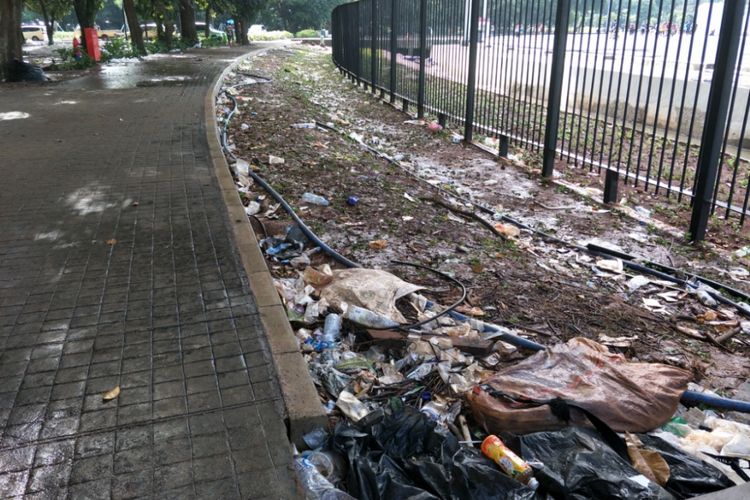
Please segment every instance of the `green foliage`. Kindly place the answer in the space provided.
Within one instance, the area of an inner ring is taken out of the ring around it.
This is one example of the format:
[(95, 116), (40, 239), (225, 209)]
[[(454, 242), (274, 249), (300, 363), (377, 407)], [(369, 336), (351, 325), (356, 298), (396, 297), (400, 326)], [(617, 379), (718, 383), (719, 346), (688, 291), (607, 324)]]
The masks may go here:
[(249, 38), (254, 41), (270, 41), (275, 40), (288, 39), (293, 37), (293, 33), (286, 31), (271, 31), (253, 35)]
[(59, 21), (71, 11), (72, 7), (70, 0), (25, 0), (25, 4), (31, 11), (44, 17), (46, 15), (48, 21), (52, 22)]
[(59, 63), (53, 60), (51, 67), (52, 70), (62, 71), (75, 70), (80, 70), (88, 68), (94, 65), (95, 61), (89, 57), (86, 53), (82, 53), (81, 59), (76, 60), (72, 48), (60, 48), (55, 50), (60, 59)]
[(298, 31), (295, 35), (296, 38), (318, 38), (320, 35), (318, 30), (312, 29), (303, 29), (305, 30)]
[(328, 28), (330, 25), (331, 13), (334, 7), (340, 4), (346, 3), (351, 0), (277, 0), (266, 3), (266, 8), (260, 12), (259, 22), (271, 28), (282, 27), (286, 30), (296, 32), (307, 27), (320, 28)]
[(107, 43), (104, 44), (101, 53), (101, 58), (104, 63), (113, 59), (130, 58), (137, 57), (137, 54), (133, 50), (131, 45), (123, 38), (118, 37), (110, 39)]
[(201, 47), (206, 48), (214, 47), (218, 47), (227, 45), (227, 39), (226, 34), (223, 38), (216, 34), (212, 34), (211, 36), (207, 38), (199, 34), (199, 38), (201, 43)]

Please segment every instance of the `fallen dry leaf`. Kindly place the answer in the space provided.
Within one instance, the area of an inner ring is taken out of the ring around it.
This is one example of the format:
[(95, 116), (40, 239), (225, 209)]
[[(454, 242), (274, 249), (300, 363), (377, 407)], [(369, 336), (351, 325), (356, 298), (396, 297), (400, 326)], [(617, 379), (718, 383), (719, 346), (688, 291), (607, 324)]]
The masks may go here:
[(477, 307), (471, 307), (466, 305), (462, 305), (458, 307), (457, 306), (456, 311), (466, 315), (471, 316), (480, 317), (485, 315), (485, 312), (481, 308)]
[(520, 230), (516, 226), (509, 224), (498, 223), (493, 226), (499, 233), (507, 237), (512, 238), (517, 238), (520, 234)]
[(120, 387), (119, 385), (108, 391), (104, 393), (102, 397), (104, 401), (109, 401), (118, 397), (120, 393)]
[(374, 250), (381, 250), (385, 249), (388, 245), (388, 241), (386, 240), (380, 239), (382, 240), (376, 240), (369, 242), (368, 247)]
[(706, 312), (702, 314), (697, 316), (697, 320), (700, 322), (709, 322), (717, 320), (718, 315), (715, 311), (711, 310), (707, 310)]

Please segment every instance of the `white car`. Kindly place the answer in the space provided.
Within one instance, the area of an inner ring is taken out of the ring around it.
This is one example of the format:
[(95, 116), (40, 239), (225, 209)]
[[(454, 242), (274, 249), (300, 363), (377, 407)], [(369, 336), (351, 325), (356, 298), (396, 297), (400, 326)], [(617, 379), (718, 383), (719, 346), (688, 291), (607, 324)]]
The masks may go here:
[(47, 35), (45, 26), (38, 25), (34, 25), (22, 24), (21, 28), (25, 41), (33, 41), (37, 42), (42, 41), (47, 41)]

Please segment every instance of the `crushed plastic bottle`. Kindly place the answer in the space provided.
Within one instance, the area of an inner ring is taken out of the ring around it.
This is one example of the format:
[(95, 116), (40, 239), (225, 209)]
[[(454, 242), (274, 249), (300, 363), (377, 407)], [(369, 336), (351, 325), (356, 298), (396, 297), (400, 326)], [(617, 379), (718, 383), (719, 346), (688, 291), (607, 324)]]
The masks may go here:
[(333, 343), (337, 341), (341, 338), (342, 318), (339, 314), (331, 313), (326, 316), (324, 324), (323, 333), (321, 337), (321, 341)]
[(322, 206), (329, 206), (330, 202), (324, 197), (309, 192), (305, 192), (302, 197), (302, 201), (306, 203)]
[(490, 435), (482, 442), (481, 449), (483, 454), (494, 461), (507, 475), (520, 482), (527, 485), (533, 489), (538, 488), (538, 483), (533, 476), (533, 471), (530, 465), (512, 451), (495, 435)]
[(424, 414), (431, 420), (436, 422), (440, 422), (444, 417), (445, 413), (448, 409), (446, 404), (435, 401), (430, 401), (422, 406), (420, 412)]
[(342, 456), (334, 451), (312, 451), (303, 453), (303, 457), (308, 459), (316, 468), (321, 474), (325, 478), (333, 483), (337, 483), (342, 480), (346, 469), (346, 464)]
[(393, 328), (398, 326), (398, 323), (386, 317), (364, 308), (353, 305), (349, 305), (344, 315), (345, 318), (353, 322), (366, 327), (375, 328)]
[(295, 469), (301, 486), (304, 491), (306, 500), (354, 500), (354, 498), (346, 493), (337, 488), (321, 474), (315, 466), (308, 458), (295, 458)]
[(355, 423), (362, 419), (369, 413), (369, 409), (351, 393), (345, 390), (339, 394), (339, 397), (335, 405)]

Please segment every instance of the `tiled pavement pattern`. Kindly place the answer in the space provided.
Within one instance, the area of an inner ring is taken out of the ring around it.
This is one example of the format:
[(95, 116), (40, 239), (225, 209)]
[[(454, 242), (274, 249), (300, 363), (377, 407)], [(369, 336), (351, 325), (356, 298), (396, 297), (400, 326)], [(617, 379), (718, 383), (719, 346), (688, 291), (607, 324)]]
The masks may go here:
[[(12, 86), (0, 89), (0, 114), (14, 110), (30, 114), (27, 119), (0, 120), (0, 498), (285, 498), (294, 496), (288, 440), (280, 412), (280, 398), (256, 309), (235, 250), (222, 198), (209, 161), (203, 118), (203, 99), (216, 74), (241, 52), (232, 50), (194, 52), (114, 68), (64, 84)], [(101, 395), (119, 384), (122, 392), (116, 400), (104, 402)]]

